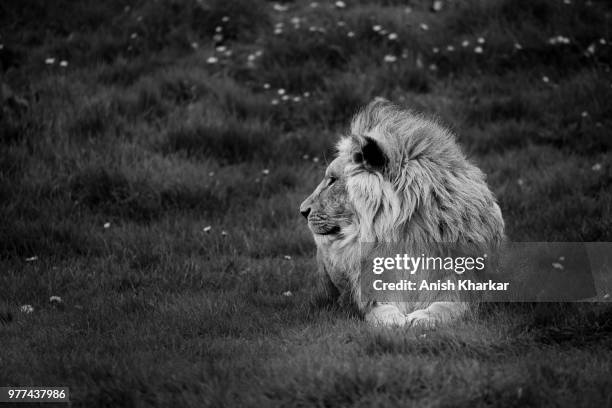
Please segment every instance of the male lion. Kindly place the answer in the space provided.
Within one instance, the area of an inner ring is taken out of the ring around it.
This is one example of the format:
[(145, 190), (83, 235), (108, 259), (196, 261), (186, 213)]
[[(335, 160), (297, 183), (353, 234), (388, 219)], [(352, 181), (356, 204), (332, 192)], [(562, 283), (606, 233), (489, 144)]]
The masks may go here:
[(432, 292), (416, 294), (408, 300), (380, 302), (365, 295), (361, 289), (360, 263), (363, 258), (361, 243), (400, 242), (407, 251), (419, 254), (432, 250), (442, 243), (474, 245), (484, 251), (494, 251), (502, 244), (504, 237), (504, 224), (499, 206), (486, 183), (484, 174), (466, 159), (450, 131), (433, 122), (378, 97), (353, 118), (349, 136), (342, 137), (337, 145), (337, 156), (327, 168), (324, 179), (315, 190), (300, 206), (300, 211), (307, 219), (317, 247), (317, 259), (325, 293), (329, 296), (349, 300), (363, 313), (367, 322), (376, 325), (432, 325), (449, 321), (468, 312), (470, 303), (452, 293)]

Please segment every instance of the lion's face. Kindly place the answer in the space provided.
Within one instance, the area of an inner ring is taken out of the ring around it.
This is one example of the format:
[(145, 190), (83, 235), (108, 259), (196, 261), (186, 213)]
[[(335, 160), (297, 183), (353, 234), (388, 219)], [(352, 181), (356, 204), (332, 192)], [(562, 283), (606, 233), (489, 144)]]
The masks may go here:
[(303, 216), (307, 218), (309, 227), (315, 235), (328, 235), (332, 236), (340, 234), (342, 230), (353, 223), (354, 211), (349, 201), (347, 186), (347, 180), (344, 170), (345, 164), (342, 159), (337, 158), (328, 166), (324, 178), (311, 195), (304, 200), (300, 207), (300, 211)]
[(350, 237), (355, 237), (360, 227), (370, 228), (374, 217), (374, 213), (385, 213), (389, 208), (380, 205), (384, 188), (388, 190), (386, 196), (393, 201), (397, 201), (390, 182), (387, 178), (387, 166), (389, 159), (375, 140), (369, 137), (353, 135), (342, 139), (338, 146), (338, 154), (334, 161), (328, 167), (324, 178), (311, 195), (300, 205), (300, 212), (307, 218), (309, 227), (315, 235), (315, 241), (323, 244)]

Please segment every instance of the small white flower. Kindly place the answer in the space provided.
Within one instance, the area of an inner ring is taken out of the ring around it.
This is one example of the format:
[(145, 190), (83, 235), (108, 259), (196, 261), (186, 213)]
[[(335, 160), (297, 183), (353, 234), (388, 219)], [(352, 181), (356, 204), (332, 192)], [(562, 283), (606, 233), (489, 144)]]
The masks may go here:
[(432, 10), (436, 12), (437, 12), (441, 11), (443, 6), (443, 2), (440, 0), (435, 0), (432, 5)]
[(563, 0), (564, 4), (569, 5), (571, 4), (571, 0)]
[(517, 179), (517, 183), (519, 186), (523, 186), (524, 184), (524, 180), (522, 178), (518, 178), (520, 179)]
[(134, 32), (134, 34), (133, 32), (130, 36), (131, 39), (136, 39), (138, 36), (138, 34)]
[(599, 163), (594, 164), (591, 168), (594, 171), (601, 171), (602, 169), (602, 165)]
[(309, 155), (308, 154), (304, 154), (302, 157), (302, 159), (307, 160), (309, 159)]
[(303, 96), (306, 98), (310, 97), (310, 92), (307, 91), (303, 93)]
[(281, 98), (282, 101), (286, 101), (290, 99), (290, 96), (288, 95), (282, 95)]
[(436, 64), (432, 63), (433, 64), (430, 64), (428, 68), (429, 68), (429, 70), (433, 71), (437, 71), (438, 68)]
[(213, 177), (215, 174), (215, 173), (211, 171), (211, 172), (208, 173), (209, 177)]
[(215, 32), (217, 33), (221, 33), (223, 31), (223, 27), (221, 26), (216, 26), (215, 28)]
[(461, 44), (464, 48), (469, 46), (470, 43), (469, 40), (463, 40)]
[(406, 7), (405, 9), (404, 7), (404, 11), (407, 15), (408, 14), (412, 12), (412, 8), (410, 7)]
[(336, 7), (339, 8), (345, 8), (346, 6), (345, 2), (343, 1), (336, 1), (335, 4)]
[(581, 114), (581, 117), (585, 118), (589, 115), (587, 111), (583, 111)]
[(482, 54), (483, 52), (483, 48), (480, 46), (478, 46), (474, 48), (474, 52), (477, 54)]
[(217, 42), (221, 42), (223, 39), (223, 35), (221, 34), (215, 34), (213, 37), (213, 41), (219, 43)]
[(211, 57), (207, 58), (206, 62), (209, 64), (216, 64), (218, 62), (218, 58), (214, 56), (209, 56)]
[(29, 257), (24, 260), (27, 262), (33, 262), (38, 260), (38, 256), (31, 256), (33, 257)]
[(435, 54), (439, 53), (439, 48), (437, 47), (433, 47), (432, 50), (433, 53)]
[(24, 313), (29, 314), (33, 312), (34, 310), (33, 306), (28, 304), (24, 305), (23, 304), (20, 308), (20, 311)]
[(377, 32), (381, 30), (382, 28), (382, 26), (380, 25), (374, 25), (372, 28), (373, 31)]
[(298, 103), (301, 101), (301, 97), (299, 96), (294, 96), (293, 98), (293, 102)]
[(420, 28), (424, 31), (425, 31), (429, 30), (429, 26), (425, 23), (421, 23), (420, 26)]
[(281, 88), (277, 90), (277, 93), (280, 95), (284, 95), (286, 93), (285, 89)]
[(290, 260), (292, 259), (290, 255), (284, 255), (284, 259), (286, 260)]
[(552, 263), (552, 267), (555, 269), (563, 270), (564, 268), (562, 264), (557, 262), (553, 262), (555, 263)]
[(0, 44), (0, 50), (3, 50), (4, 48), (4, 44)]
[(229, 22), (230, 18), (227, 16), (223, 16), (221, 20), (221, 21), (225, 23)]
[(107, 229), (110, 228), (111, 224), (110, 222), (107, 222), (103, 224), (103, 228)]
[(397, 57), (395, 55), (387, 54), (384, 58), (384, 62), (389, 63), (393, 63), (397, 61)]
[(312, 159), (314, 163), (318, 163), (319, 162), (319, 158), (317, 157), (315, 157)]
[(353, 31), (349, 31), (347, 34), (347, 37), (352, 38), (356, 35), (355, 34)]
[(199, 48), (199, 44), (197, 42), (193, 42), (192, 41), (191, 46), (193, 49), (197, 49)]
[(514, 48), (517, 50), (521, 50), (523, 48), (521, 44), (517, 42), (518, 43), (514, 43)]
[(212, 230), (212, 226), (209, 225), (203, 228), (204, 233), (205, 232), (208, 233)]
[(586, 54), (589, 55), (593, 55), (595, 53), (596, 49), (596, 48), (595, 44), (591, 44), (587, 47)]
[(68, 62), (65, 60), (61, 60), (59, 64), (60, 67), (66, 68), (68, 66)]
[(221, 234), (222, 236), (226, 236), (228, 235), (227, 231), (223, 230), (222, 229)]
[(342, 27), (346, 26), (346, 23), (343, 21), (338, 21), (337, 24), (338, 27)]
[(452, 45), (448, 45), (446, 48), (447, 51), (449, 52), (453, 52), (455, 49), (456, 48)]
[(483, 37), (479, 37), (477, 40), (477, 41), (479, 44), (483, 44), (485, 43), (485, 39)]
[(61, 297), (57, 296), (51, 296), (49, 299), (50, 302), (52, 303), (56, 302), (58, 303), (62, 303), (63, 301)]
[(564, 261), (565, 259), (565, 257), (564, 256), (560, 256), (558, 259), (560, 260), (558, 261)]
[(269, 90), (271, 87), (272, 86), (268, 83), (264, 83), (263, 86), (264, 89)]
[(604, 38), (600, 38), (599, 42), (601, 45), (605, 45), (606, 44), (606, 40)]
[(263, 169), (262, 172), (263, 175), (269, 175), (270, 171), (269, 169)]
[(549, 38), (548, 43), (552, 45), (561, 44), (568, 44), (570, 43), (570, 39), (567, 37), (560, 35), (557, 36)]
[(603, 299), (609, 299), (610, 298), (610, 294), (605, 294), (603, 297)]
[(51, 57), (49, 57), (45, 59), (45, 64), (50, 65), (54, 64), (55, 62), (55, 58)]
[(288, 5), (284, 5), (277, 3), (276, 2), (273, 6), (273, 9), (276, 11), (280, 12), (284, 12), (288, 11), (289, 8)]
[(542, 76), (542, 81), (545, 83), (549, 83), (550, 81), (549, 77), (545, 76)]
[(227, 49), (227, 47), (223, 45), (220, 45), (215, 48), (217, 52), (222, 53), (226, 51)]
[(286, 291), (282, 293), (283, 296), (288, 297), (292, 296), (293, 295), (291, 291)]
[(396, 40), (397, 40), (398, 36), (396, 33), (391, 33), (388, 35), (388, 39), (393, 41)]
[(274, 34), (277, 35), (279, 35), (283, 33), (283, 29), (281, 28), (275, 28), (274, 30)]
[(311, 8), (315, 8), (318, 7), (318, 2), (311, 2), (310, 5)]
[(276, 99), (272, 99), (271, 102), (272, 105), (277, 105), (279, 104), (279, 100), (275, 98)]

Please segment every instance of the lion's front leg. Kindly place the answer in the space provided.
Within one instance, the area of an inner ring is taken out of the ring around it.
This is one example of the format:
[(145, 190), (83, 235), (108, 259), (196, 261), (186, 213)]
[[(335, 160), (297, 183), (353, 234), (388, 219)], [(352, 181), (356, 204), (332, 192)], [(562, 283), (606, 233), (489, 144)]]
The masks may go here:
[(404, 326), (407, 322), (406, 317), (395, 305), (384, 303), (375, 303), (369, 311), (365, 315), (365, 322), (374, 326)]
[(323, 261), (318, 259), (317, 281), (317, 285), (315, 299), (315, 303), (320, 306), (331, 305), (337, 303), (341, 293), (332, 280)]
[(468, 311), (468, 303), (462, 302), (434, 302), (427, 308), (414, 311), (405, 316), (406, 321), (410, 326), (432, 327), (440, 324), (444, 324), (462, 316)]

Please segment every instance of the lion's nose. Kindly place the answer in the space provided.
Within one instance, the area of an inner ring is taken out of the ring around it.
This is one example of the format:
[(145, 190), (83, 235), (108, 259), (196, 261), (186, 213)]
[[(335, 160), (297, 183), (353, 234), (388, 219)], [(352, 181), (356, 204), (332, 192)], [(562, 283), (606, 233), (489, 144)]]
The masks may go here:
[(304, 208), (300, 208), (300, 211), (302, 215), (306, 218), (308, 218), (308, 216), (311, 211), (312, 210), (308, 207)]

